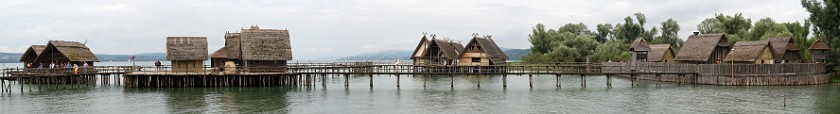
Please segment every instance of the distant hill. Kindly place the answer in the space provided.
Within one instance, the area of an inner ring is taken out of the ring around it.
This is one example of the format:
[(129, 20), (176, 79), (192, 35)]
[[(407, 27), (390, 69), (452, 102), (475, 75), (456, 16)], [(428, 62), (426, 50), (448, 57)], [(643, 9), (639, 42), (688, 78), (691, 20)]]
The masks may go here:
[[(136, 61), (149, 61), (162, 60), (166, 60), (165, 56), (167, 55), (164, 53), (144, 53), (142, 54), (137, 54)], [(132, 55), (120, 55), (100, 54), (96, 54), (97, 58), (101, 61), (105, 62), (106, 61), (128, 61)], [(19, 62), (20, 58), (22, 55), (22, 53), (0, 53), (0, 63), (14, 63)]]
[[(344, 57), (340, 57), (334, 60), (343, 61), (366, 60), (394, 60), (398, 59), (403, 60), (410, 60), (410, 57), (413, 52), (413, 50), (387, 50), (389, 51), (384, 51), (368, 53), (364, 53), (354, 56)], [(509, 60), (521, 60), (522, 57), (530, 51), (530, 49), (520, 49), (504, 48), (500, 48), (505, 51), (503, 52), (508, 56)]]

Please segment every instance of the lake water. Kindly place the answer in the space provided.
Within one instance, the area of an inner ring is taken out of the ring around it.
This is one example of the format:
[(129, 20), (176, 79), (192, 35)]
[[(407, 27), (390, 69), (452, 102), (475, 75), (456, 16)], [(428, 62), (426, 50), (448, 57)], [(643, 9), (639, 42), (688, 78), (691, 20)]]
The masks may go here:
[[(840, 84), (831, 84), (800, 86), (734, 86), (682, 85), (675, 83), (648, 81), (636, 81), (636, 86), (631, 86), (629, 79), (614, 77), (612, 87), (607, 87), (604, 76), (587, 77), (587, 87), (580, 86), (580, 76), (562, 76), (561, 88), (555, 87), (555, 76), (534, 76), (534, 88), (528, 87), (528, 76), (508, 76), (508, 88), (502, 88), (501, 76), (454, 76), (454, 88), (450, 88), (450, 78), (446, 76), (436, 76), (428, 77), (403, 75), (400, 81), (402, 87), (396, 88), (396, 76), (374, 76), (374, 87), (369, 87), (369, 78), (365, 76), (352, 76), (348, 88), (343, 87), (343, 77), (329, 77), (327, 87), (322, 87), (319, 82), (315, 87), (264, 87), (192, 88), (125, 88), (113, 85), (107, 86), (84, 86), (78, 87), (55, 85), (24, 85), (24, 92), (20, 92), (18, 84), (12, 84), (13, 92), (0, 95), (0, 113), (14, 114), (21, 113), (104, 113), (108, 114), (137, 113), (145, 114), (152, 113), (364, 113), (527, 113), (840, 113)], [(127, 64), (123, 63), (100, 63), (96, 65)], [(423, 87), (425, 79), (427, 87)], [(142, 62), (146, 64), (154, 62)]]

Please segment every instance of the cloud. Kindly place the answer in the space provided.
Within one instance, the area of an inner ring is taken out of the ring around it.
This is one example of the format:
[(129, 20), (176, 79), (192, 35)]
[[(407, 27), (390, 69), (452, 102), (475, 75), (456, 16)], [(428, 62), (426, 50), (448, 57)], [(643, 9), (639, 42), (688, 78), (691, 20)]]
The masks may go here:
[(93, 52), (107, 54), (124, 54), (158, 52), (164, 52), (165, 36), (208, 36), (210, 52), (224, 46), (223, 36), (225, 32), (237, 32), (241, 28), (256, 24), (264, 28), (288, 29), (291, 33), (293, 50), (296, 58), (316, 58), (330, 56), (345, 56), (368, 52), (387, 50), (413, 50), (422, 32), (434, 33), (441, 37), (446, 37), (467, 42), (473, 33), (492, 35), (501, 47), (520, 48), (530, 47), (527, 37), (532, 26), (540, 22), (552, 28), (556, 28), (565, 23), (585, 23), (592, 29), (599, 23), (623, 23), (623, 18), (637, 12), (645, 13), (648, 20), (646, 28), (652, 27), (669, 18), (673, 18), (681, 24), (680, 34), (683, 38), (695, 30), (699, 22), (720, 12), (729, 15), (739, 12), (754, 19), (770, 17), (779, 22), (800, 21), (808, 16), (796, 0), (732, 1), (728, 0), (688, 1), (654, 0), (646, 1), (603, 0), (571, 1), (531, 0), (522, 1), (500, 0), (414, 0), (410, 1), (376, 0), (305, 1), (301, 0), (279, 1), (243, 1), (201, 0), (167, 1), (163, 0), (119, 1), (93, 0), (89, 1), (17, 0), (0, 0), (0, 35), (3, 42), (0, 42), (0, 52), (23, 52), (25, 48), (33, 44), (42, 44), (49, 40), (61, 40), (88, 41)]

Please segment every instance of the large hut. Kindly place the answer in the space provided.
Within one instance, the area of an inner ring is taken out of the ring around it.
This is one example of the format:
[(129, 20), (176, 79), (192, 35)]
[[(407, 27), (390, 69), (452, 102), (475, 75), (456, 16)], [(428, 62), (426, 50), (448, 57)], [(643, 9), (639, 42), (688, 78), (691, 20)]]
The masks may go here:
[(822, 40), (818, 39), (809, 47), (809, 49), (812, 55), (812, 58), (813, 62), (821, 63), (825, 63), (827, 58), (827, 52), (831, 50), (831, 48), (825, 43)]
[(773, 49), (767, 40), (760, 41), (743, 41), (735, 43), (733, 47), (731, 52), (729, 52), (724, 61), (726, 63), (737, 63), (760, 64), (773, 64), (774, 58)]
[(167, 47), (166, 58), (171, 61), (172, 67), (172, 72), (199, 72), (203, 71), (204, 62), (208, 57), (207, 41), (206, 37), (167, 37)]
[(704, 64), (716, 64), (720, 63), (724, 59), (731, 48), (727, 38), (724, 34), (696, 34), (690, 36), (676, 55), (675, 60), (679, 63)]
[(411, 58), (413, 60), (413, 64), (416, 65), (421, 65), (426, 64), (426, 60), (422, 58), (424, 57), (423, 55), (427, 53), (427, 48), (429, 47), (430, 43), (430, 42), (426, 36), (425, 34), (421, 39), (414, 51)]
[(647, 61), (654, 62), (674, 63), (675, 63), (674, 58), (674, 54), (670, 44), (655, 44), (653, 45), (649, 45), (651, 49), (647, 56)]
[(497, 45), (491, 37), (492, 36), (479, 37), (476, 35), (468, 42), (465, 48), (460, 52), (458, 65), (463, 66), (476, 66), (497, 65), (506, 65), (507, 56), (504, 53)]
[(54, 40), (49, 42), (43, 52), (37, 56), (35, 63), (42, 63), (47, 65), (53, 63), (57, 64), (64, 63), (69, 63), (77, 65), (82, 66), (86, 63), (90, 66), (94, 66), (94, 62), (99, 62), (96, 56), (91, 52), (89, 48), (85, 46), (85, 44), (77, 42), (69, 41), (62, 41)]
[(239, 67), (243, 67), (252, 71), (285, 71), (287, 63), (287, 61), (292, 59), (292, 53), (289, 34), (288, 30), (272, 29), (261, 29), (257, 26), (252, 26), (248, 29), (243, 29), (238, 33), (225, 33), (225, 46), (221, 49), (213, 53), (211, 57), (211, 63), (215, 67), (219, 67), (223, 63), (231, 62), (235, 64)]
[(781, 38), (773, 38), (769, 39), (770, 46), (773, 48), (774, 52), (774, 58), (775, 58), (774, 62), (777, 63), (801, 63), (802, 61), (802, 56), (799, 48), (796, 44), (792, 39), (791, 37), (783, 37)]
[(36, 64), (35, 62), (38, 56), (39, 55), (44, 51), (47, 46), (45, 45), (32, 45), (24, 52), (20, 60), (20, 61), (24, 63), (24, 65), (31, 64)]
[(648, 52), (652, 51), (648, 43), (642, 38), (636, 38), (632, 43), (629, 49), (632, 53), (632, 58), (633, 58), (632, 62), (643, 62), (647, 61), (648, 56)]
[(443, 39), (438, 39), (433, 37), (429, 41), (429, 45), (422, 54), (422, 57), (418, 58), (421, 64), (414, 64), (417, 65), (454, 65), (459, 61), (457, 61), (459, 57), (460, 53), (464, 48), (462, 44), (456, 42), (450, 41)]

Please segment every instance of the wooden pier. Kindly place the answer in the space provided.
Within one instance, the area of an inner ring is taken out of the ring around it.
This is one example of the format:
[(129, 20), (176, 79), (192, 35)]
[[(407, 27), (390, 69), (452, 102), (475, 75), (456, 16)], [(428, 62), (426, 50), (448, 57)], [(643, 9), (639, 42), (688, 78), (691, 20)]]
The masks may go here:
[[(507, 88), (507, 75), (529, 76), (529, 86), (533, 87), (532, 77), (536, 75), (543, 76), (547, 75), (556, 77), (556, 85), (560, 87), (560, 76), (581, 76), (581, 86), (586, 86), (586, 77), (593, 76), (603, 76), (607, 78), (606, 85), (611, 86), (613, 77), (617, 76), (631, 78), (631, 84), (637, 79), (641, 79), (696, 84), (729, 85), (798, 85), (827, 83), (831, 73), (826, 72), (825, 64), (814, 63), (754, 65), (734, 64), (727, 66), (727, 64), (684, 64), (646, 63), (642, 62), (634, 65), (629, 63), (567, 63), (545, 64), (506, 65), (486, 66), (439, 66), (401, 65), (378, 63), (359, 64), (355, 63), (290, 63), (287, 67), (269, 68), (254, 68), (240, 67), (232, 69), (228, 68), (204, 67), (203, 70), (191, 72), (172, 72), (168, 65), (161, 68), (151, 67), (121, 66), (100, 66), (83, 69), (78, 72), (73, 69), (5, 69), (0, 79), (5, 88), (12, 82), (41, 84), (40, 83), (62, 84), (69, 83), (93, 83), (98, 80), (103, 84), (110, 84), (121, 85), (125, 87), (220, 87), (243, 86), (314, 86), (320, 83), (324, 87), (328, 76), (344, 76), (344, 87), (349, 86), (349, 76), (368, 76), (373, 87), (373, 76), (397, 76), (396, 87), (400, 87), (400, 76), (449, 76), (454, 87), (454, 75), (502, 76), (503, 86)], [(248, 69), (260, 69), (254, 71)]]

